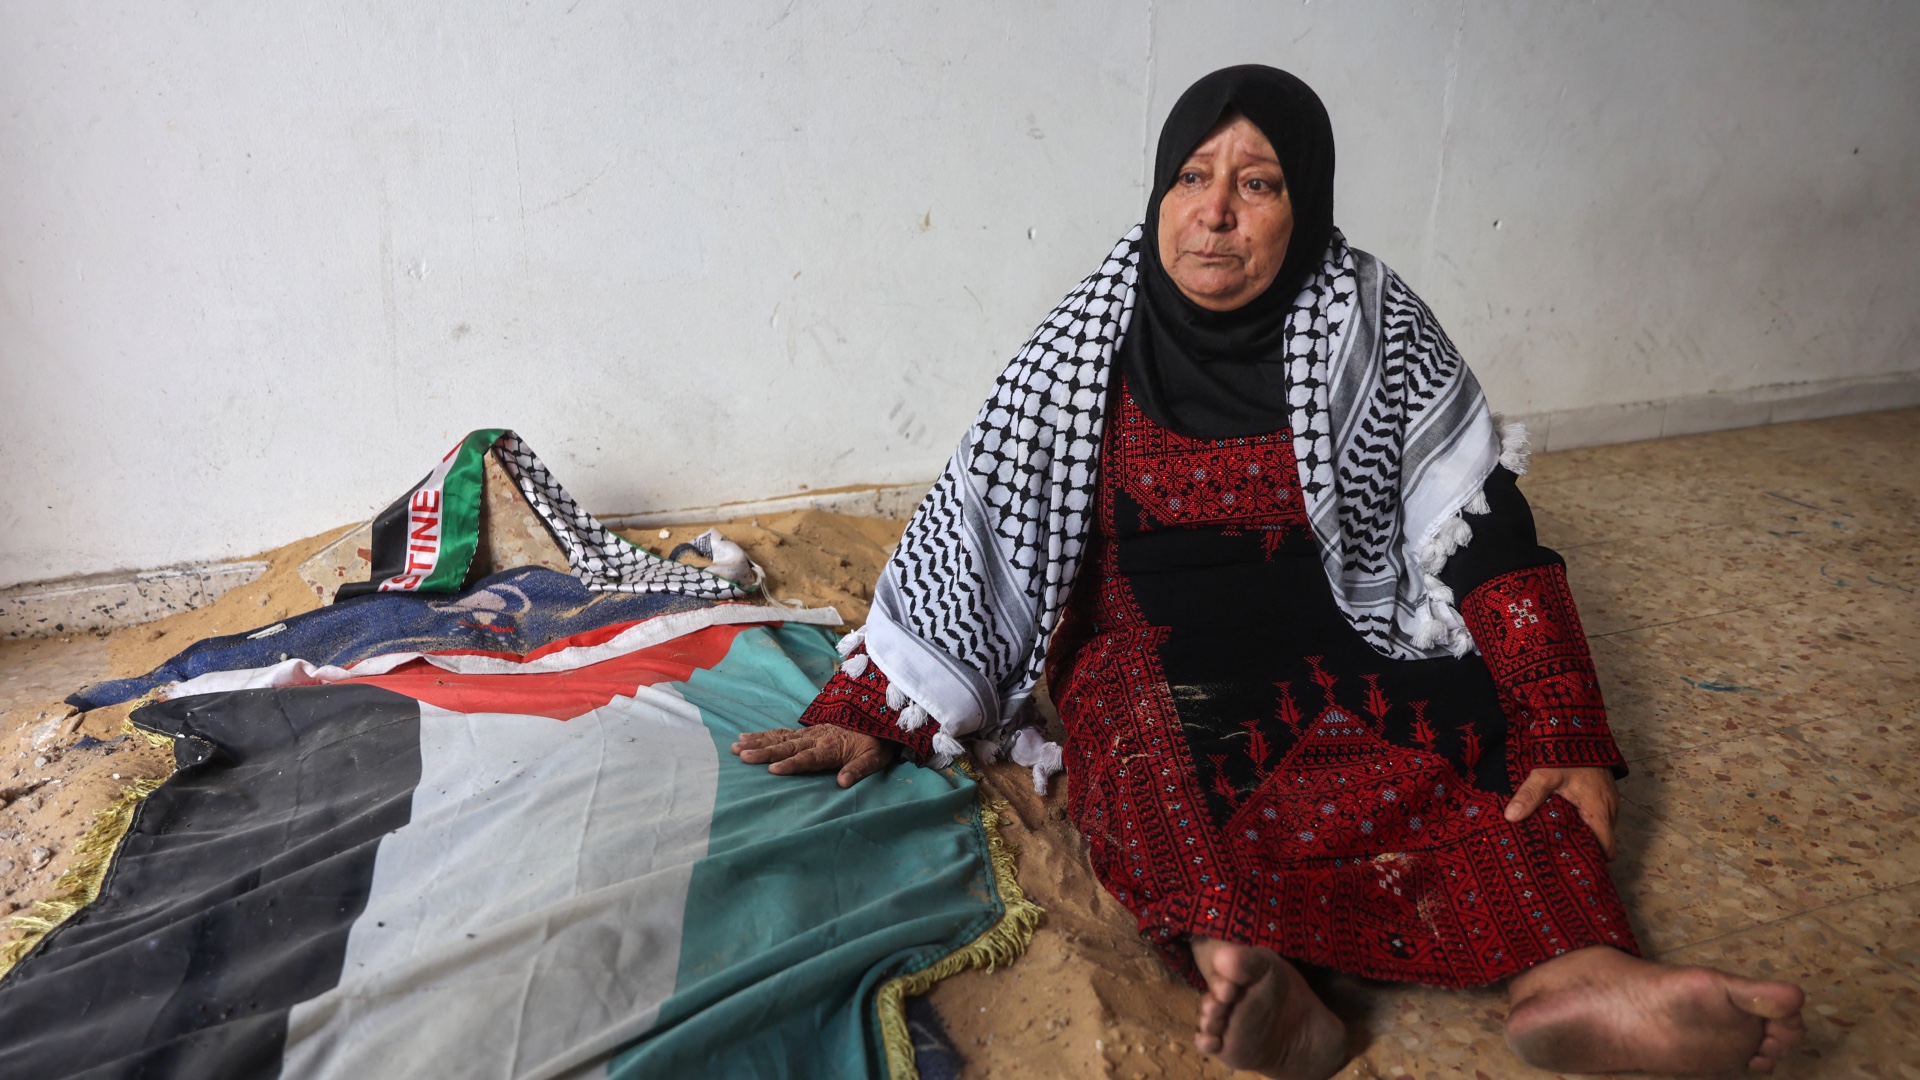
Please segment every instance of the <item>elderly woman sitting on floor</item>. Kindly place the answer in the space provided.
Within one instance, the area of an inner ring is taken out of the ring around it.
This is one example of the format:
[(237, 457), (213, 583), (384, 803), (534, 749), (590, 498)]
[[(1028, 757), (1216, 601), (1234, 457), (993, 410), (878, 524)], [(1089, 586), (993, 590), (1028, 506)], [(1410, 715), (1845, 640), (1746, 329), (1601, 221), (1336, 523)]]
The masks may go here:
[[(1196, 1044), (1231, 1065), (1286, 1077), (1326, 1077), (1344, 1060), (1344, 1029), (1296, 971), (1295, 961), (1374, 978), (1463, 987), (1509, 980), (1508, 1043), (1530, 1064), (1569, 1072), (1767, 1070), (1802, 1034), (1798, 987), (1642, 960), (1608, 873), (1622, 764), (1559, 557), (1539, 544), (1515, 476), (1525, 470), (1524, 432), (1503, 429), (1435, 318), (1396, 274), (1346, 241), (1332, 223), (1334, 148), (1327, 112), (1307, 85), (1273, 68), (1248, 65), (1208, 75), (1177, 102), (1161, 135), (1147, 219), (1052, 313), (1006, 370), (886, 567), (864, 635), (794, 730), (746, 735), (734, 752), (779, 774), (835, 769), (847, 786), (904, 755), (946, 765), (970, 735), (983, 756), (1013, 743), (1043, 669), (1065, 728), (1070, 811), (1099, 877), (1171, 966), (1203, 991)], [(1017, 734), (1018, 758), (1048, 764), (1031, 731)]]

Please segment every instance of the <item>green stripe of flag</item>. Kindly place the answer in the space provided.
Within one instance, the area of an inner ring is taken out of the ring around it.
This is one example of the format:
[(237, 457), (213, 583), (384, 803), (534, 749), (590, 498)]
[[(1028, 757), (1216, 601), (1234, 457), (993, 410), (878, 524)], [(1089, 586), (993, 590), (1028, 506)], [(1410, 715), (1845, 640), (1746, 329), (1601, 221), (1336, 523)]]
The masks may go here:
[(467, 434), (442, 482), (441, 499), (442, 511), (440, 549), (434, 569), (418, 587), (419, 591), (458, 591), (463, 585), (478, 546), (480, 510), (484, 489), (484, 460), (491, 447), (508, 429), (483, 429)]

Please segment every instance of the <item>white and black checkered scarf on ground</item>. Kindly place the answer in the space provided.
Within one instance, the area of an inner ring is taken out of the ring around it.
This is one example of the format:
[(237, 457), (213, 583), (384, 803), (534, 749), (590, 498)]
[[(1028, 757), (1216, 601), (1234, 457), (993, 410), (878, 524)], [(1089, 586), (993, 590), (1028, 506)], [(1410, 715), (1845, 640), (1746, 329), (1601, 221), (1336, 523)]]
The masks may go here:
[[(882, 575), (863, 639), (875, 664), (940, 726), (934, 747), (946, 759), (961, 752), (960, 736), (979, 735), (993, 752), (1020, 725), (1094, 526), (1099, 453), (1114, 357), (1132, 315), (1142, 229), (1137, 227), (1045, 319), (1002, 374), (941, 476), (919, 507)], [(1448, 592), (1435, 576), (1454, 549), (1471, 535), (1460, 512), (1484, 512), (1481, 485), (1497, 464), (1524, 471), (1524, 430), (1500, 431), (1478, 384), (1427, 307), (1393, 271), (1334, 232), (1323, 263), (1299, 294), (1285, 343), (1291, 428), (1309, 513), (1336, 601), (1357, 632), (1385, 657), (1410, 659), (1462, 654), (1473, 647)]]

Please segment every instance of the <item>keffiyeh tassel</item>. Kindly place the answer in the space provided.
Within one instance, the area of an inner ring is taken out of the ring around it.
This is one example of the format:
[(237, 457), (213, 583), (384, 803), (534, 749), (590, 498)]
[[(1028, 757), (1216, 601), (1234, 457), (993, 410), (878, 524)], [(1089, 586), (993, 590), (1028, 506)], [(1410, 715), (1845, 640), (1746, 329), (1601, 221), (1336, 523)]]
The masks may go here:
[[(1437, 576), (1454, 552), (1472, 540), (1472, 527), (1464, 520), (1464, 513), (1480, 513), (1489, 509), (1483, 491), (1476, 491), (1464, 509), (1441, 523), (1419, 559), (1424, 591), (1424, 613), (1412, 643), (1419, 649), (1445, 648), (1456, 659), (1475, 649), (1473, 639), (1456, 607), (1454, 593)], [(1477, 504), (1482, 510), (1472, 509)]]
[[(1420, 563), (1423, 576), (1425, 613), (1412, 643), (1418, 648), (1445, 647), (1456, 659), (1476, 649), (1470, 630), (1457, 609), (1455, 594), (1437, 576), (1454, 552), (1472, 540), (1472, 528), (1463, 515), (1490, 513), (1491, 509), (1483, 489), (1476, 491), (1461, 510), (1440, 525), (1433, 540), (1421, 554)], [(1500, 441), (1499, 464), (1517, 475), (1524, 475), (1530, 463), (1529, 438), (1525, 424), (1507, 421), (1499, 414), (1493, 414), (1492, 419)]]
[(1492, 419), (1501, 442), (1499, 463), (1517, 476), (1525, 476), (1530, 465), (1530, 435), (1524, 423), (1517, 421), (1509, 421), (1502, 414), (1494, 413)]
[(946, 768), (965, 752), (964, 747), (952, 736), (942, 729), (933, 736), (932, 745), (934, 752), (932, 763), (936, 768)]
[(865, 642), (866, 632), (864, 627), (852, 631), (839, 639), (835, 646), (837, 653), (844, 658), (851, 656)]

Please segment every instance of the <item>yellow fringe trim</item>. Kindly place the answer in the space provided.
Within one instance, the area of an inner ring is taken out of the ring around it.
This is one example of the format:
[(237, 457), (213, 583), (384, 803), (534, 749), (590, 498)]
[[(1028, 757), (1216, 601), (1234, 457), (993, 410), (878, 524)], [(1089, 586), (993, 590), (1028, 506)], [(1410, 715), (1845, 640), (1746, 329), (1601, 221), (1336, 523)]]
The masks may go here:
[(142, 779), (125, 786), (111, 805), (98, 812), (90, 827), (72, 847), (73, 863), (54, 883), (53, 897), (36, 902), (31, 909), (13, 915), (0, 924), (0, 933), (20, 933), (19, 937), (0, 945), (0, 977), (5, 975), (50, 932), (96, 898), (108, 872), (114, 852), (131, 825), (137, 805), (164, 783), (164, 779)]
[[(882, 1040), (892, 1080), (920, 1080), (905, 1012), (905, 998), (924, 994), (942, 979), (973, 968), (989, 971), (1013, 962), (1025, 952), (1046, 910), (1027, 898), (1016, 877), (1016, 848), (1003, 837), (1000, 829), (1002, 804), (988, 798), (985, 787), (979, 789), (981, 824), (987, 839), (992, 870), (1004, 908), (1002, 918), (972, 942), (922, 970), (887, 981), (878, 988), (877, 1000)], [(962, 765), (963, 770), (978, 780), (978, 776)]]
[(121, 729), (123, 733), (141, 737), (151, 746), (159, 748), (171, 748), (175, 740), (172, 736), (142, 728), (134, 724), (131, 718), (133, 713), (147, 705), (164, 700), (163, 693), (171, 689), (176, 684), (167, 684), (151, 690), (146, 694), (122, 706), (114, 706), (125, 710), (122, 718)]
[[(5, 975), (52, 930), (96, 898), (110, 866), (111, 858), (131, 824), (135, 807), (166, 781), (162, 778), (136, 780), (123, 787), (112, 804), (97, 813), (93, 822), (70, 850), (75, 860), (54, 884), (53, 896), (0, 922), (0, 937), (16, 932), (21, 936), (0, 944), (0, 977)], [(140, 737), (153, 747), (171, 748), (174, 738), (136, 726), (130, 718), (135, 711), (157, 700), (166, 687), (160, 687), (130, 702), (108, 708), (121, 711), (121, 732)]]

